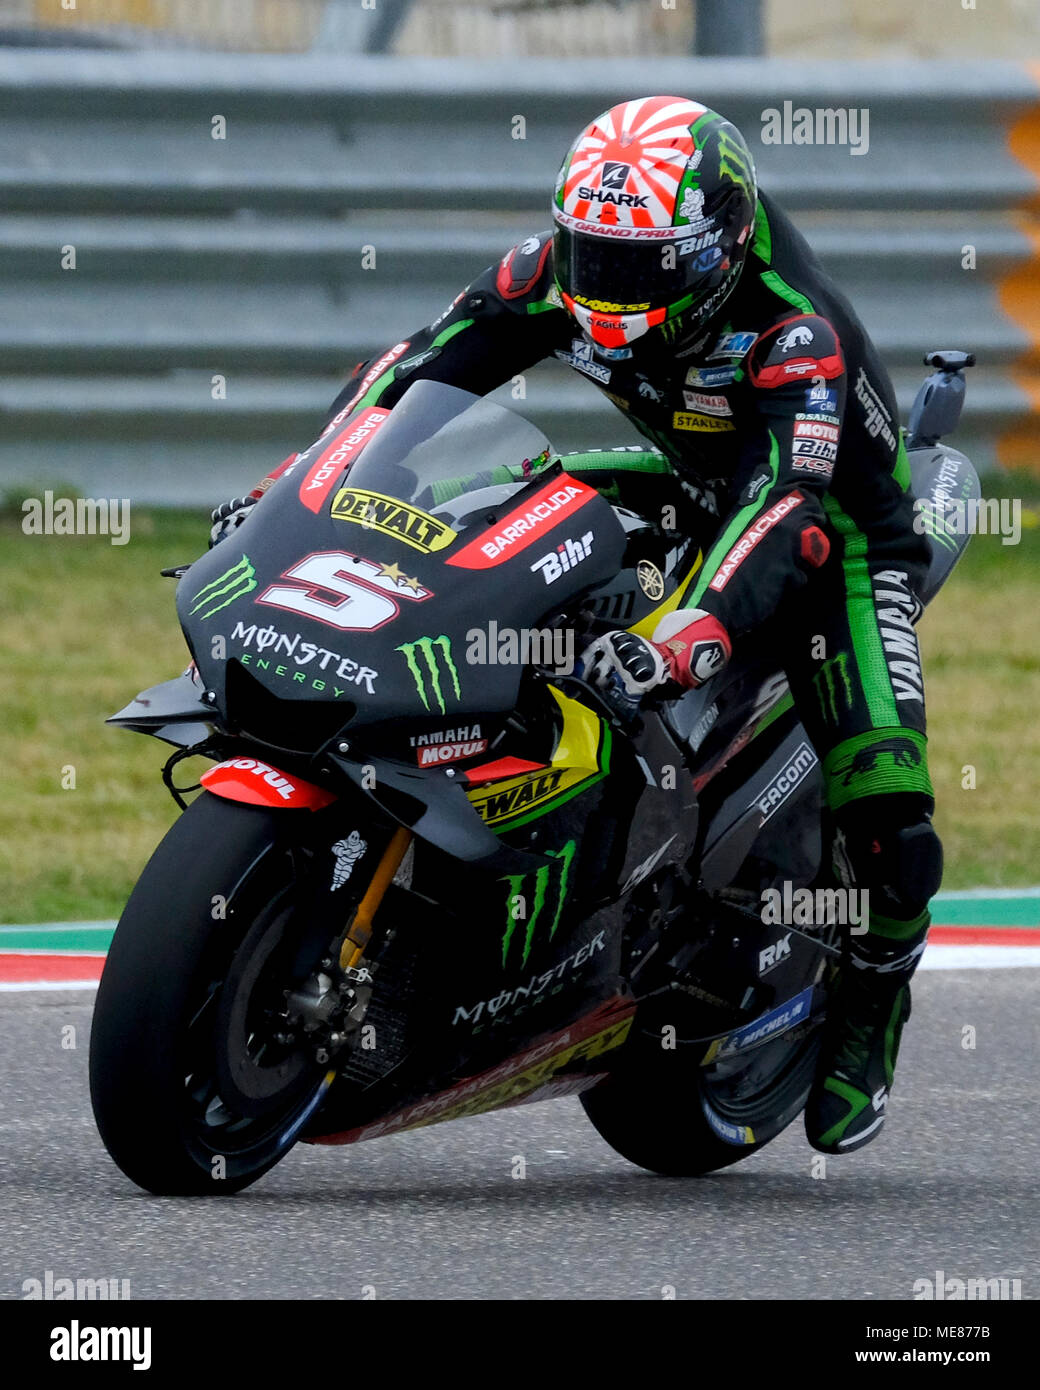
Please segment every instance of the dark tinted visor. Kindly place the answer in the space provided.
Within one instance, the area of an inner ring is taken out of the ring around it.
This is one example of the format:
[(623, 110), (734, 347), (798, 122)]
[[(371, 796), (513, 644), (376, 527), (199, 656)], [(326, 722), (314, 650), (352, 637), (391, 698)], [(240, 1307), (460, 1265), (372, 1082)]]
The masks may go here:
[(584, 306), (607, 313), (636, 313), (655, 308), (669, 307), (693, 293), (695, 302), (708, 296), (724, 278), (721, 229), (693, 232), (687, 236), (665, 239), (630, 239), (586, 233), (556, 225), (554, 236), (554, 266), (560, 289)]

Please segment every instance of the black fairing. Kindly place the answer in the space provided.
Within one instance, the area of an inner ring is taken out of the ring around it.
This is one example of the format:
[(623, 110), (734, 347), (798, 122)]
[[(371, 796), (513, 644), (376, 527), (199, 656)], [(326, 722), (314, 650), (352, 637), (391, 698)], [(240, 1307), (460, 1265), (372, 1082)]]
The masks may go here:
[[(512, 711), (517, 705), (524, 662), (466, 660), (473, 634), (487, 634), (492, 619), (498, 631), (544, 629), (577, 594), (616, 575), (625, 551), (625, 534), (611, 507), (598, 493), (566, 475), (558, 464), (541, 468), (529, 481), (500, 481), (504, 468), (526, 466), (541, 434), (512, 413), (438, 382), (415, 384), (343, 472), (330, 479), (315, 510), (302, 499), (315, 462), (370, 414), (362, 408), (313, 445), (262, 499), (232, 536), (192, 564), (177, 588), (178, 615), (206, 689), (215, 693), (214, 707), (235, 727), (237, 699), (259, 707), (271, 699), (271, 722), (292, 720), (292, 705), (307, 712), (320, 744), (339, 730), (402, 721), (409, 726), (453, 724)], [(420, 496), (405, 509), (426, 514), (437, 509), (432, 488), (406, 463), (440, 438), (452, 446), (458, 476), (478, 479), (480, 511), (467, 516), (457, 497), (450, 506), (457, 533), (449, 543), (429, 551), (374, 526), (330, 514), (340, 488), (362, 474), (382, 481), (382, 497)], [(485, 542), (518, 513), (538, 503), (545, 518), (492, 559), (473, 565), (474, 541)], [(360, 604), (320, 584), (285, 575), (302, 564), (330, 566), (327, 555), (343, 555), (341, 574), (373, 597)], [(590, 553), (550, 582), (533, 562), (591, 533)], [(546, 510), (570, 491), (558, 522)], [(295, 608), (328, 607), (329, 619), (319, 619)], [(373, 623), (365, 604), (389, 615)], [(499, 426), (489, 438), (487, 412)]]

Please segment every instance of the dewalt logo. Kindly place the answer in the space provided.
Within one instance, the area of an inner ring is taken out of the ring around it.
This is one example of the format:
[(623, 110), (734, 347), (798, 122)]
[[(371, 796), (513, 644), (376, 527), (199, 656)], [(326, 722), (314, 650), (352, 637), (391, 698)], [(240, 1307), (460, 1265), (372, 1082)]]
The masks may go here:
[(442, 715), (446, 713), (445, 686), (450, 680), (450, 688), (456, 702), (461, 701), (461, 690), (457, 669), (453, 660), (450, 639), (443, 634), (435, 638), (427, 637), (395, 647), (404, 657), (423, 706), (428, 712), (432, 712), (431, 699), (436, 701), (437, 708)]
[(385, 494), (344, 487), (337, 493), (331, 508), (331, 515), (338, 520), (352, 522), (393, 537), (426, 554), (444, 549), (456, 539), (457, 533), (445, 523), (424, 511)]
[[(569, 768), (548, 768), (543, 772), (495, 784), (490, 788), (468, 793), (470, 801), (483, 821), (490, 826), (501, 825), (552, 800), (564, 787)], [(582, 771), (579, 779), (584, 780), (588, 774)]]

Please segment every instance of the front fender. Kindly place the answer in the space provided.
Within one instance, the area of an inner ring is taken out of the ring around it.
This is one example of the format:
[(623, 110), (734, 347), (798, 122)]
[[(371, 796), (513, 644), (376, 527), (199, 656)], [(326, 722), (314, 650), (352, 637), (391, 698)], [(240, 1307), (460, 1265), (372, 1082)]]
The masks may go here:
[(226, 799), (273, 809), (307, 809), (313, 811), (322, 809), (338, 799), (336, 794), (296, 776), (287, 774), (256, 758), (243, 756), (224, 761), (206, 770), (200, 777), (200, 783), (207, 791)]

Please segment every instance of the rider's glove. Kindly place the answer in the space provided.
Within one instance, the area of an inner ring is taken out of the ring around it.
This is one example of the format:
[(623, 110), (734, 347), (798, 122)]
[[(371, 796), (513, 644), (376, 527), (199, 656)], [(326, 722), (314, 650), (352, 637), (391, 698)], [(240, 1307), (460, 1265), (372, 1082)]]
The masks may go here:
[(652, 690), (671, 681), (685, 691), (700, 686), (724, 668), (731, 654), (731, 644), (727, 633), (719, 621), (702, 610), (682, 610), (665, 616), (658, 625), (652, 641), (626, 631), (609, 632), (593, 642), (582, 655), (582, 670), (585, 679), (603, 691), (615, 706), (633, 712), (643, 697)]
[(233, 499), (214, 509), (211, 514), (212, 525), (209, 544), (211, 548), (225, 538), (245, 520), (250, 508), (256, 504), (274, 484), (295, 462), (300, 455), (293, 453), (261, 480), (251, 492), (243, 497)]
[(653, 643), (662, 654), (668, 668), (668, 676), (685, 691), (701, 686), (722, 670), (730, 659), (732, 648), (728, 632), (717, 619), (699, 608), (671, 612), (661, 619), (654, 633)]
[(668, 671), (662, 653), (653, 643), (638, 635), (622, 630), (607, 633), (592, 643), (582, 655), (581, 664), (583, 678), (604, 693), (612, 704), (628, 713), (634, 713), (643, 697), (668, 679)]
[(248, 515), (250, 508), (256, 505), (258, 497), (248, 495), (244, 497), (232, 499), (212, 510), (211, 517), (212, 524), (209, 544), (211, 548), (224, 539), (244, 521)]

